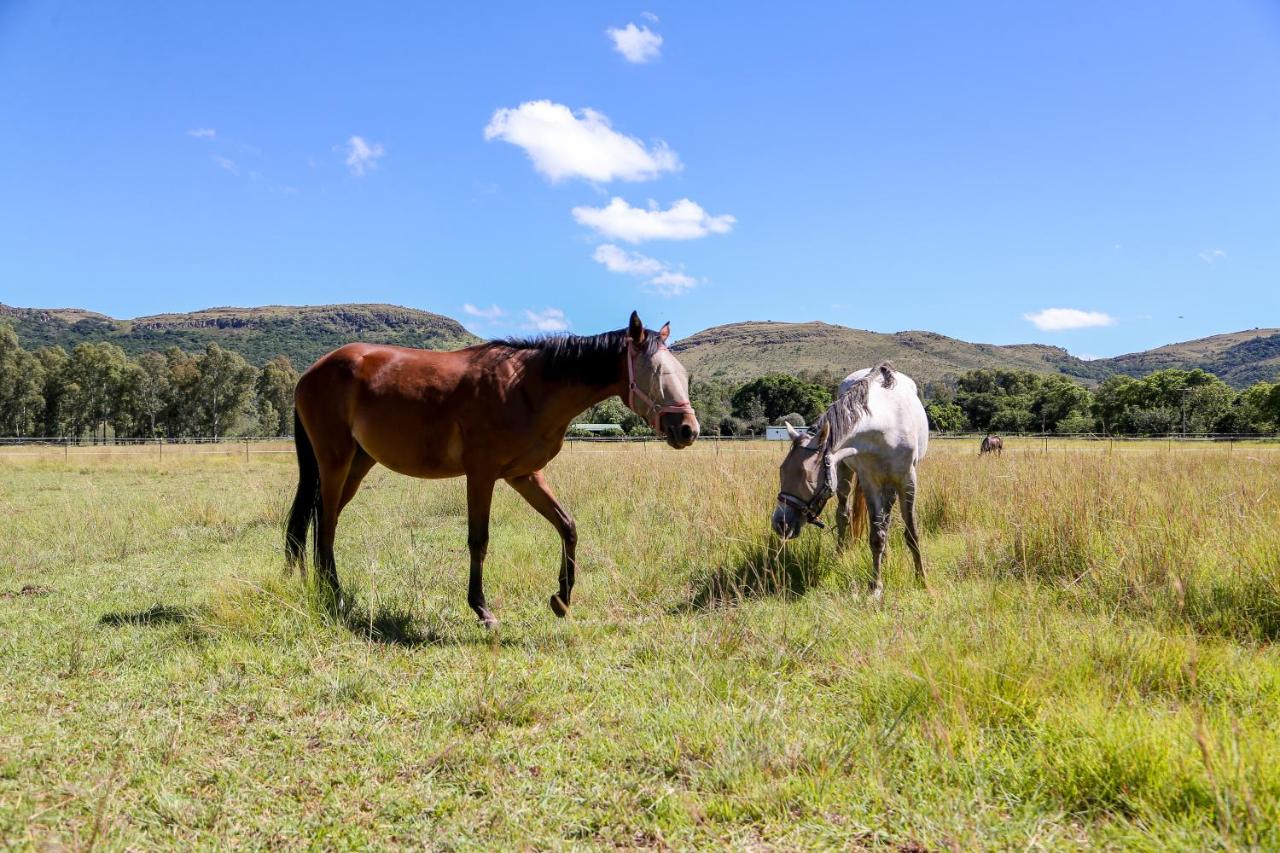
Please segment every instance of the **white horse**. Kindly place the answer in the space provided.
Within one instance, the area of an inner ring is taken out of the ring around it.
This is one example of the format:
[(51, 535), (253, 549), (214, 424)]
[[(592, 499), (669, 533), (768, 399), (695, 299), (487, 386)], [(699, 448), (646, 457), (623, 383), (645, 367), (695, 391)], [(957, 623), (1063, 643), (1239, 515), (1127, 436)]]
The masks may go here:
[(911, 551), (918, 581), (926, 583), (914, 515), (918, 463), (928, 450), (928, 423), (914, 381), (885, 362), (874, 368), (855, 371), (842, 382), (837, 399), (809, 433), (800, 433), (788, 424), (793, 446), (779, 468), (781, 486), (772, 520), (773, 530), (784, 539), (797, 537), (806, 522), (822, 526), (819, 516), (832, 494), (838, 495), (837, 528), (839, 547), (846, 546), (851, 527), (856, 536), (867, 526), (873, 565), (870, 594), (873, 599), (882, 596), (881, 568), (893, 504), (900, 496), (908, 546)]

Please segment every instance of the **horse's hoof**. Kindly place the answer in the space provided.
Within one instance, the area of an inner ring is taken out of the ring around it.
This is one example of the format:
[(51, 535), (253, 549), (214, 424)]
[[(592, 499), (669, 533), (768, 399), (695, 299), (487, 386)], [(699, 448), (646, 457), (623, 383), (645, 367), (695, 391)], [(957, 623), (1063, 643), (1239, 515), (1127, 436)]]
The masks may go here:
[(489, 631), (495, 631), (499, 626), (499, 622), (494, 616), (487, 616), (479, 620), (482, 627)]
[(325, 595), (325, 605), (331, 616), (338, 618), (344, 618), (348, 615), (350, 608), (349, 603), (340, 592), (335, 594), (331, 593)]
[(883, 598), (883, 588), (878, 587), (872, 589), (868, 592), (867, 599), (868, 602), (874, 604), (878, 604), (882, 602)]
[(549, 604), (551, 609), (556, 616), (562, 618), (566, 617), (569, 610), (569, 605), (564, 602), (558, 594), (553, 594), (550, 598)]

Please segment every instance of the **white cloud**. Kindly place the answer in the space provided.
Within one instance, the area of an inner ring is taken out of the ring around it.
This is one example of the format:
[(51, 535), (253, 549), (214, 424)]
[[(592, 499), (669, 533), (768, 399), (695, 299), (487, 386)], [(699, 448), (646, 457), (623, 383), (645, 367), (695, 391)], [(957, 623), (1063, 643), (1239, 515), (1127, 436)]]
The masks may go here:
[(345, 162), (353, 176), (362, 176), (372, 169), (376, 168), (377, 160), (384, 156), (385, 150), (381, 144), (375, 143), (368, 143), (362, 136), (352, 135), (346, 145), (339, 148), (347, 153)]
[(187, 135), (195, 138), (204, 139), (216, 139), (216, 130), (212, 128), (196, 128), (187, 130)]
[(645, 283), (647, 287), (665, 296), (679, 295), (698, 284), (697, 279), (684, 273), (683, 268), (675, 268), (663, 262), (639, 253), (629, 252), (611, 244), (603, 244), (597, 248), (592, 258), (612, 272), (646, 279)]
[(1198, 257), (1207, 264), (1212, 264), (1219, 260), (1223, 260), (1227, 258), (1227, 253), (1223, 250), (1218, 248), (1204, 250), (1198, 253)]
[(546, 100), (525, 102), (516, 108), (502, 108), (495, 111), (484, 131), (485, 140), (499, 139), (524, 149), (537, 171), (553, 182), (575, 177), (602, 183), (614, 180), (641, 181), (654, 179), (664, 172), (677, 171), (680, 167), (678, 156), (664, 142), (658, 141), (650, 148), (639, 140), (613, 130), (607, 117), (592, 109), (583, 109), (576, 114), (567, 106)]
[(660, 57), (663, 40), (662, 36), (653, 32), (646, 26), (637, 27), (634, 23), (628, 23), (625, 28), (610, 27), (605, 32), (613, 42), (614, 47), (628, 62), (641, 64), (652, 61)]
[(660, 23), (660, 18), (654, 13), (650, 11), (643, 11), (640, 16), (650, 21), (655, 24)]
[(665, 296), (673, 296), (680, 295), (697, 285), (697, 279), (679, 271), (668, 270), (646, 282), (648, 286)]
[(1083, 328), (1107, 326), (1114, 324), (1117, 320), (1106, 313), (1068, 308), (1048, 308), (1034, 313), (1023, 314), (1023, 317), (1042, 331), (1057, 331)]
[(578, 223), (590, 227), (608, 237), (635, 243), (656, 239), (679, 240), (697, 239), (712, 233), (728, 233), (737, 220), (731, 215), (711, 216), (698, 204), (686, 198), (678, 201), (665, 211), (659, 209), (656, 202), (651, 201), (649, 209), (631, 207), (624, 199), (615, 196), (605, 208), (596, 208), (581, 206), (572, 209), (572, 215)]
[(569, 328), (570, 322), (566, 317), (563, 310), (549, 307), (539, 312), (526, 309), (524, 313), (527, 321), (526, 327), (545, 332), (565, 331)]
[(667, 268), (664, 263), (653, 258), (637, 253), (628, 252), (612, 244), (603, 244), (597, 248), (592, 259), (605, 266), (610, 272), (639, 276), (654, 275), (664, 272)]
[(232, 160), (226, 157), (219, 155), (213, 155), (212, 160), (222, 169), (236, 175), (240, 174), (239, 166)]
[(470, 303), (467, 303), (463, 305), (464, 312), (468, 315), (489, 321), (493, 321), (506, 314), (501, 308), (495, 304), (487, 308), (478, 307)]

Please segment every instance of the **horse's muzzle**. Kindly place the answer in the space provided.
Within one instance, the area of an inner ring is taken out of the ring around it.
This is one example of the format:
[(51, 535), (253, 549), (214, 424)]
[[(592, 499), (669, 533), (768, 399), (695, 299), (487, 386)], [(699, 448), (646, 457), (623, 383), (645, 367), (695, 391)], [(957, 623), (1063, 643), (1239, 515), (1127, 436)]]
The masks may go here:
[(668, 444), (675, 449), (683, 449), (693, 444), (700, 434), (700, 428), (696, 417), (690, 414), (676, 413), (669, 413), (661, 416), (660, 425)]
[(804, 515), (788, 505), (779, 503), (772, 516), (772, 526), (774, 533), (784, 540), (789, 540), (798, 536), (806, 522)]

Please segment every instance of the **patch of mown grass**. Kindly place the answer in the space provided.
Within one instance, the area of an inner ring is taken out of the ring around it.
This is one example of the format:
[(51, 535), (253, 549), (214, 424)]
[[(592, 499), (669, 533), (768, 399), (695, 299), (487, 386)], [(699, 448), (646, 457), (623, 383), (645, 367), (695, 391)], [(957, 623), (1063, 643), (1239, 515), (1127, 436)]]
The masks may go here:
[(1280, 707), (1280, 661), (1275, 657), (1280, 453), (1246, 460), (1217, 449), (1109, 455), (1090, 445), (1032, 453), (1013, 442), (1002, 459), (975, 461), (971, 447), (937, 443), (921, 471), (921, 510), (931, 590), (917, 589), (899, 532), (891, 540), (883, 603), (858, 598), (868, 563), (864, 542), (839, 555), (830, 535), (810, 531), (781, 550), (767, 535), (778, 457), (772, 444), (740, 450), (565, 452), (548, 477), (580, 524), (580, 577), (569, 619), (555, 620), (544, 603), (554, 587), (560, 547), (553, 530), (505, 488), (496, 498), (485, 589), (503, 625), (485, 633), (465, 605), (467, 563), (460, 481), (414, 482), (376, 469), (342, 521), (337, 560), (353, 608), (336, 618), (300, 579), (283, 575), (277, 519), (292, 487), (292, 459), (107, 459), (87, 465), (7, 464), (0, 482), (0, 591), (0, 722), (0, 844), (89, 846), (770, 847), (1280, 847), (1280, 757), (1272, 726)]

